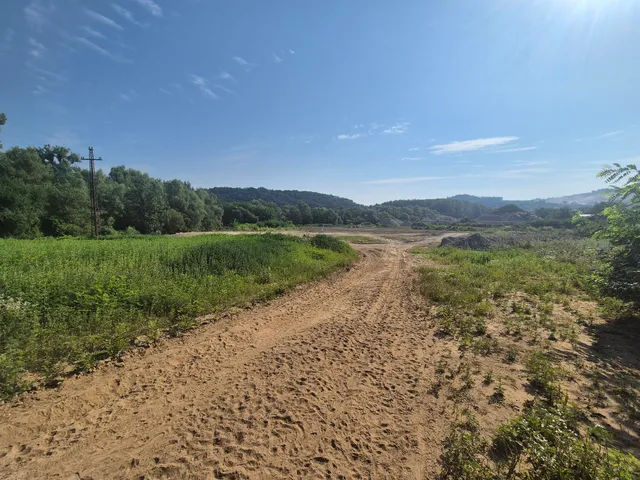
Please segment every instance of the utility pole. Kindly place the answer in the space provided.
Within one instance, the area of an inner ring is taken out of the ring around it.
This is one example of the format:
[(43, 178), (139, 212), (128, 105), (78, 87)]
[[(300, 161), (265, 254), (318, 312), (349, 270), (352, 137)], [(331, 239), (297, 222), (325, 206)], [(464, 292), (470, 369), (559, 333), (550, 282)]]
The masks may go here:
[(94, 149), (91, 145), (88, 149), (89, 151), (89, 158), (81, 157), (81, 160), (90, 162), (90, 169), (89, 184), (91, 201), (92, 219), (92, 234), (93, 238), (97, 239), (99, 230), (99, 220), (98, 201), (96, 180), (95, 161), (102, 161), (102, 157), (94, 158)]

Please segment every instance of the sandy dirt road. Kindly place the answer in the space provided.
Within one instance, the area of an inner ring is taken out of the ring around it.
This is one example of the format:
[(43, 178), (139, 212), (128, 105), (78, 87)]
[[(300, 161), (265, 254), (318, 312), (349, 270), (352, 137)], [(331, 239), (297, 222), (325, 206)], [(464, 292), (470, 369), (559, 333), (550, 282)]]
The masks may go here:
[[(28, 394), (0, 407), (0, 478), (25, 479), (48, 478), (62, 479), (251, 478), (435, 478), (440, 444), (453, 417), (447, 406), (427, 391), (436, 360), (429, 354), (436, 341), (414, 286), (414, 256), (407, 251), (417, 244), (392, 241), (386, 244), (357, 246), (364, 256), (350, 271), (299, 289), (268, 304), (201, 327), (177, 339), (166, 340), (159, 345), (127, 356), (121, 364), (108, 364), (91, 374), (68, 379), (60, 388)], [(440, 237), (425, 237), (420, 244), (436, 243)]]

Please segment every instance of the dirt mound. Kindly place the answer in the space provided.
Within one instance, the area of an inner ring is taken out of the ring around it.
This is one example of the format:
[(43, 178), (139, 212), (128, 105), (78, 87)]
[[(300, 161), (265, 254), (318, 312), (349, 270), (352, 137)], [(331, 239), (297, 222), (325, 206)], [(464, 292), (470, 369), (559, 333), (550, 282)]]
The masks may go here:
[(467, 236), (452, 236), (443, 238), (439, 247), (448, 247), (450, 246), (458, 248), (476, 250), (488, 250), (494, 242), (492, 238), (485, 237), (479, 234), (474, 234)]

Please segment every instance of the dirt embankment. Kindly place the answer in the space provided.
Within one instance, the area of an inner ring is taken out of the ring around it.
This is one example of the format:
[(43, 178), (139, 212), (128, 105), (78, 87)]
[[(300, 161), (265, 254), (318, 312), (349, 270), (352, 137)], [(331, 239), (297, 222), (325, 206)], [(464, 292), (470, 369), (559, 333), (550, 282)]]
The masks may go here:
[[(298, 290), (271, 303), (198, 328), (184, 336), (127, 356), (122, 363), (108, 365), (89, 375), (68, 379), (59, 389), (31, 393), (0, 407), (0, 478), (24, 479), (55, 478), (432, 478), (436, 471), (440, 445), (454, 415), (452, 403), (427, 393), (435, 367), (436, 340), (413, 284), (414, 258), (407, 251), (417, 243), (392, 242), (387, 244), (358, 246), (364, 257), (348, 272)], [(439, 244), (441, 236), (425, 237), (418, 244)]]

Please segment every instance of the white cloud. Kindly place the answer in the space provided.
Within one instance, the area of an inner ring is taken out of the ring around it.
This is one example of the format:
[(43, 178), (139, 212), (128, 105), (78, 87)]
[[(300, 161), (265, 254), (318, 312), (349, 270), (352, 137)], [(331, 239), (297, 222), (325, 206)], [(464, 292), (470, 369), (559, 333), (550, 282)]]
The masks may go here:
[(217, 94), (212, 91), (207, 85), (207, 81), (202, 77), (198, 75), (192, 74), (190, 75), (192, 83), (198, 87), (203, 94), (212, 99), (216, 100), (220, 98)]
[(422, 157), (404, 157), (400, 160), (403, 161), (417, 161), (422, 160)]
[(283, 61), (284, 60), (275, 53), (272, 53), (273, 59), (275, 63), (282, 63)]
[(33, 38), (29, 37), (29, 43), (31, 47), (31, 48), (28, 53), (35, 58), (41, 57), (46, 50), (47, 50), (45, 46)]
[(28, 61), (26, 64), (27, 71), (36, 78), (44, 82), (51, 83), (57, 83), (62, 82), (68, 79), (64, 76), (39, 67)]
[(403, 122), (405, 123), (398, 123), (384, 130), (383, 130), (382, 134), (402, 134), (406, 132), (408, 128), (409, 124), (408, 122)]
[(96, 38), (106, 39), (106, 38), (103, 34), (96, 30), (95, 30), (88, 26), (82, 26), (81, 29), (87, 34)]
[(486, 148), (506, 144), (518, 140), (518, 137), (510, 136), (508, 137), (498, 137), (461, 141), (457, 141), (446, 144), (436, 145), (430, 148), (431, 152), (436, 155), (457, 153), (481, 150)]
[(169, 91), (163, 88), (159, 88), (159, 91), (167, 95), (168, 95), (172, 96), (173, 94)]
[(129, 102), (132, 100), (132, 96), (126, 93), (122, 93), (118, 96), (123, 100)]
[(250, 71), (253, 67), (257, 66), (254, 64), (249, 62), (243, 58), (238, 56), (234, 56), (233, 58), (236, 63), (237, 63), (248, 71)]
[(40, 85), (37, 85), (33, 91), (33, 94), (38, 95), (46, 93), (47, 91), (45, 88)]
[(218, 84), (214, 84), (213, 87), (221, 90), (227, 93), (231, 94), (235, 94), (236, 92), (222, 85)]
[(75, 40), (83, 45), (88, 48), (114, 61), (125, 63), (133, 63), (132, 60), (123, 57), (119, 55), (113, 54), (105, 49), (101, 47), (87, 39), (82, 37), (75, 37)]
[(85, 13), (92, 18), (97, 21), (105, 25), (121, 30), (123, 30), (123, 27), (111, 19), (92, 10), (85, 8)]
[(350, 134), (352, 135), (346, 134), (341, 134), (336, 137), (340, 140), (352, 140), (368, 136), (365, 134), (357, 133), (359, 134)]
[(297, 54), (296, 53), (295, 50), (291, 49), (289, 49), (289, 53), (293, 55)]
[(45, 6), (38, 0), (34, 0), (27, 5), (24, 10), (25, 19), (29, 27), (39, 30), (49, 21), (49, 17), (55, 7), (51, 3), (47, 6)]
[(152, 0), (133, 0), (147, 10), (153, 15), (157, 17), (162, 17), (163, 13), (162, 8), (156, 3)]
[(113, 3), (111, 5), (114, 10), (122, 17), (126, 19), (128, 21), (136, 25), (140, 26), (144, 26), (144, 25), (136, 20), (133, 15), (132, 12), (124, 8), (117, 4)]
[(602, 134), (595, 137), (596, 139), (600, 139), (613, 137), (621, 135), (626, 132), (624, 131), (626, 130), (619, 130), (617, 131), (613, 131)]
[(394, 184), (411, 183), (429, 181), (445, 179), (451, 177), (407, 177), (405, 178), (391, 178), (387, 179), (375, 180), (363, 182), (365, 184)]
[(13, 40), (15, 35), (15, 31), (11, 28), (7, 28), (3, 38), (1, 43), (0, 41), (0, 55), (2, 55), (10, 50), (13, 44)]
[(409, 148), (408, 151), (413, 152), (418, 151), (421, 149), (416, 147), (415, 147), (413, 148)]
[(219, 78), (227, 80), (234, 80), (234, 77), (229, 73), (225, 71), (223, 71), (219, 76)]
[(539, 147), (521, 147), (515, 148), (501, 149), (491, 150), (485, 153), (504, 153), (517, 152), (535, 150)]

